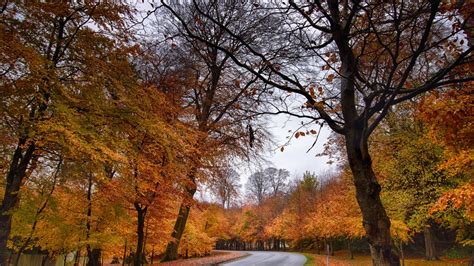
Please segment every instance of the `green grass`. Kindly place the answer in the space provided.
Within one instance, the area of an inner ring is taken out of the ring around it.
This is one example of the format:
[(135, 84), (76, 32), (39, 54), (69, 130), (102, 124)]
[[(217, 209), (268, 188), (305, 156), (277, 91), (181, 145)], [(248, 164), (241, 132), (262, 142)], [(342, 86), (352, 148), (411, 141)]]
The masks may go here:
[[(355, 255), (354, 259), (349, 259), (347, 253), (343, 252), (336, 252), (335, 256), (330, 256), (330, 266), (362, 266), (371, 265), (371, 257), (367, 255)], [(455, 266), (459, 265), (459, 266), (468, 264), (468, 259), (455, 259), (443, 258), (438, 261), (427, 261), (422, 258), (409, 258), (405, 259), (405, 266)], [(311, 253), (305, 252), (294, 252), (304, 255), (307, 259), (305, 266), (323, 265), (324, 266), (326, 265), (326, 255), (319, 255)]]

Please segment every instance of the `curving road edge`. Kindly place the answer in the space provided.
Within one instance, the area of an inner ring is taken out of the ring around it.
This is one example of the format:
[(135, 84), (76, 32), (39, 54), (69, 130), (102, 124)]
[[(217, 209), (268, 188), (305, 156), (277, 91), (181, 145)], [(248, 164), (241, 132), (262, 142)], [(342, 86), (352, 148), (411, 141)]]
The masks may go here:
[(306, 257), (301, 254), (285, 252), (267, 251), (244, 251), (250, 255), (227, 263), (220, 264), (227, 266), (266, 266), (264, 265), (273, 266), (300, 266), (304, 265), (306, 261)]

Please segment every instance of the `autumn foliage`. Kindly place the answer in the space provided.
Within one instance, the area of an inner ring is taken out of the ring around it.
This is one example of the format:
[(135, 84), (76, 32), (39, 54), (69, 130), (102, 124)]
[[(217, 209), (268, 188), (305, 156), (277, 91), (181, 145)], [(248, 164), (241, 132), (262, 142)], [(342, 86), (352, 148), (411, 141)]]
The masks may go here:
[[(472, 4), (414, 1), (412, 7), (357, 1), (281, 5), (268, 2), (269, 9), (240, 1), (208, 5), (204, 2), (152, 5), (148, 13), (124, 2), (83, 2), (5, 1), (0, 8), (0, 265), (17, 265), (39, 255), (43, 264), (59, 260), (75, 264), (99, 265), (103, 259), (135, 265), (209, 255), (213, 249), (258, 250), (331, 250), (342, 242), (352, 255), (354, 243), (371, 251), (375, 263), (396, 265), (404, 247), (424, 238), (427, 259), (440, 258), (433, 236), (438, 232), (451, 236), (450, 244), (471, 247), (474, 222), (472, 47)], [(336, 166), (331, 173), (309, 173), (296, 176), (284, 169), (263, 167), (267, 150), (274, 149), (267, 118), (278, 113), (312, 121), (290, 132), (289, 142), (318, 137), (325, 126), (334, 131), (321, 155), (330, 156)], [(246, 165), (253, 169), (245, 186), (240, 179)], [(305, 127), (316, 121), (319, 130)], [(268, 13), (273, 8), (290, 12)]]

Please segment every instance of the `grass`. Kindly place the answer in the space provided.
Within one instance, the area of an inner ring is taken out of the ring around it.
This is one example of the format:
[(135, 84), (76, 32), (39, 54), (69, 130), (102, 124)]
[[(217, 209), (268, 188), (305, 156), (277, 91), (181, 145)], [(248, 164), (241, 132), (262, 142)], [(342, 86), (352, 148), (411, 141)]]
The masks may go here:
[[(341, 251), (343, 252), (336, 252), (335, 256), (330, 256), (329, 261), (331, 266), (361, 266), (372, 265), (372, 262), (370, 256), (364, 255), (356, 255), (352, 260), (348, 258), (347, 252)], [(405, 266), (447, 266), (468, 265), (468, 259), (453, 259), (443, 258), (438, 261), (427, 261), (422, 258), (405, 258)], [(303, 255), (307, 258), (305, 266), (314, 265), (318, 265), (326, 266), (326, 255), (320, 255), (304, 252), (298, 252)]]

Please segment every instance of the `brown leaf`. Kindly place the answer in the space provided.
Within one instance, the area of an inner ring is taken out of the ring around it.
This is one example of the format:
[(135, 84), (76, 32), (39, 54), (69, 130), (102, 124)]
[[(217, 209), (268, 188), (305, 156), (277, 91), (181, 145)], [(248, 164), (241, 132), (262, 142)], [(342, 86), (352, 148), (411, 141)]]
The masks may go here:
[(334, 78), (334, 74), (329, 74), (331, 75), (328, 75), (326, 79), (328, 82), (332, 82)]

